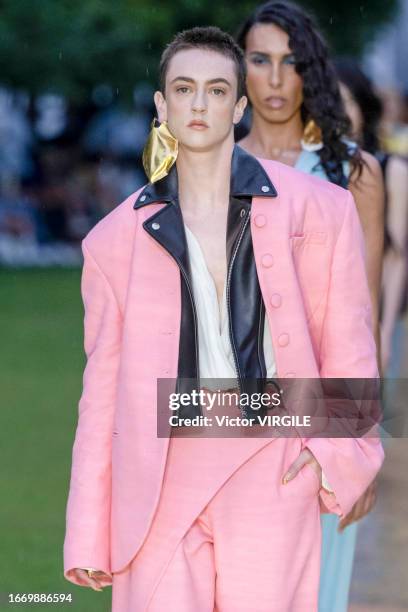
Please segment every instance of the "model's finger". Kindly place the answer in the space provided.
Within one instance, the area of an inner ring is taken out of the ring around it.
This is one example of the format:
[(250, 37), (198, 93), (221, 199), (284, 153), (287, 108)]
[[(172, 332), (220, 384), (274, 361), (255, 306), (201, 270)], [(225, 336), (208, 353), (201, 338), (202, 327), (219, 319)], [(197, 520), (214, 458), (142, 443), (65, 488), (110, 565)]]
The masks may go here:
[(369, 489), (366, 493), (365, 497), (364, 497), (360, 515), (359, 518), (360, 519), (367, 515), (371, 510), (373, 508), (374, 502), (374, 497), (372, 489)]
[(344, 523), (341, 523), (342, 530), (349, 525), (361, 519), (364, 515), (364, 511), (365, 497), (359, 499), (355, 504), (347, 517), (345, 517)]
[(86, 570), (80, 569), (79, 568), (75, 570), (75, 572), (77, 579), (81, 582), (83, 586), (89, 586), (89, 578)]
[(365, 502), (363, 501), (364, 502), (360, 502), (356, 508), (353, 514), (352, 520), (350, 521), (351, 523), (356, 522), (361, 519), (364, 515), (365, 514), (364, 510)]
[(311, 460), (306, 463), (313, 469), (317, 476), (321, 485), (322, 479), (322, 469), (319, 463), (314, 459)]
[(93, 577), (97, 579), (99, 584), (102, 588), (108, 584), (112, 583), (112, 575), (104, 572), (102, 571), (97, 571), (99, 572), (95, 572)]
[(93, 577), (99, 580), (100, 579), (107, 578), (111, 578), (111, 575), (99, 570), (93, 572)]
[(353, 522), (354, 519), (355, 505), (350, 512), (342, 519), (341, 520), (338, 527), (338, 531), (340, 532), (344, 530), (347, 526)]
[(92, 588), (97, 591), (103, 591), (103, 589), (99, 582), (94, 579), (90, 579), (93, 580), (93, 584)]
[(374, 506), (375, 500), (375, 498), (373, 494), (371, 492), (370, 495), (368, 495), (364, 505), (363, 512), (363, 516), (365, 516), (370, 513)]
[(86, 570), (78, 569), (77, 574), (81, 579), (85, 585), (95, 590), (102, 591), (102, 589), (99, 583), (96, 578), (91, 578), (88, 574)]
[(91, 587), (92, 588), (97, 591), (101, 591), (103, 590), (101, 586), (96, 578), (90, 577), (88, 575), (88, 583)]
[(348, 516), (343, 519), (342, 518), (338, 526), (338, 531), (339, 533), (343, 532), (346, 527), (350, 524)]
[(303, 466), (312, 457), (311, 453), (304, 449), (297, 458), (291, 465), (283, 477), (282, 481), (284, 485), (296, 476), (296, 475)]
[(370, 493), (366, 493), (363, 498), (358, 501), (356, 505), (356, 510), (354, 518), (354, 522), (355, 521), (361, 520), (370, 510), (372, 506), (372, 496)]

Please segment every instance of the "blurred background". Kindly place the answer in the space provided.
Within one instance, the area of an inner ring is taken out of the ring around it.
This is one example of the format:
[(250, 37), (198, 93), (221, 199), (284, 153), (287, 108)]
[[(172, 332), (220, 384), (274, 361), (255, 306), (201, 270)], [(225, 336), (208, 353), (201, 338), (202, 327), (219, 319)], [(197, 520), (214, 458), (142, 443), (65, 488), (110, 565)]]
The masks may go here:
[[(141, 163), (141, 154), (154, 112), (152, 101), (160, 52), (177, 30), (198, 25), (217, 25), (234, 34), (239, 24), (258, 3), (249, 1), (214, 3), (203, 0), (115, 0), (1, 0), (0, 5), (0, 278), (1, 362), (0, 377), (2, 425), (1, 429), (0, 580), (0, 610), (9, 609), (5, 596), (8, 592), (72, 592), (74, 611), (109, 610), (110, 592), (98, 593), (73, 586), (62, 578), (62, 548), (71, 454), (84, 361), (82, 338), (82, 307), (80, 295), (81, 240), (97, 221), (147, 181)], [(372, 0), (363, 3), (350, 0), (311, 0), (298, 3), (312, 10), (335, 55), (354, 57), (372, 81), (384, 105), (379, 137), (382, 150), (408, 160), (408, 0)], [(374, 511), (362, 521), (355, 560), (350, 607), (351, 612), (408, 610), (407, 552), (408, 544), (408, 443), (402, 438), (387, 441), (387, 457), (379, 484), (379, 499)], [(394, 328), (390, 360), (385, 373), (391, 378), (406, 378), (408, 370), (407, 322), (405, 313)]]

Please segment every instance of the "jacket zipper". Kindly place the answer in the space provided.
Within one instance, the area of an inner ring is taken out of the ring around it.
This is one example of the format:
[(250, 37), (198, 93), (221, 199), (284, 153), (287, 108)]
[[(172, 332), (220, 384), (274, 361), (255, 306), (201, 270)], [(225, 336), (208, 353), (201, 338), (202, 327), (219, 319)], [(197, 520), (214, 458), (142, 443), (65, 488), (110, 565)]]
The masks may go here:
[[(182, 273), (186, 283), (189, 292), (194, 318), (194, 324), (195, 346), (196, 361), (197, 371), (196, 378), (198, 390), (200, 389), (200, 379), (199, 358), (198, 334), (197, 330), (198, 326), (197, 321), (197, 315), (195, 303), (192, 290), (190, 286), (189, 280), (187, 276), (182, 269)], [(201, 406), (200, 408), (200, 413), (202, 416)]]
[[(193, 311), (194, 323), (195, 349), (197, 370), (196, 378), (197, 386), (198, 392), (200, 388), (199, 359), (199, 354), (197, 324), (197, 315), (195, 303), (191, 286), (189, 280), (188, 276), (185, 272), (178, 258), (175, 258), (177, 262), (186, 284), (188, 290)], [(202, 411), (200, 403), (199, 408), (200, 416), (202, 416)]]
[[(242, 386), (241, 381), (242, 379), (239, 367), (236, 348), (232, 331), (231, 305), (230, 298), (230, 284), (233, 266), (238, 250), (243, 238), (244, 233), (250, 219), (250, 209), (244, 222), (231, 258), (227, 276), (227, 282), (226, 295), (229, 320), (229, 334), (237, 377), (237, 381), (240, 394), (242, 393)], [(245, 409), (240, 407), (242, 418), (246, 417)]]

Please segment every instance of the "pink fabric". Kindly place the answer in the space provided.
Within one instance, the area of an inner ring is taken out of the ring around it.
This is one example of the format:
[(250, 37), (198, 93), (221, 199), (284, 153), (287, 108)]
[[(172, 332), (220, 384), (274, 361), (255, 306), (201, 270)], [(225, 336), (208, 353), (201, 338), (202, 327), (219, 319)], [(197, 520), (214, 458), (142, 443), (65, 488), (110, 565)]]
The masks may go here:
[[(318, 500), (319, 482), (313, 470), (307, 466), (287, 486), (281, 483), (282, 474), (300, 453), (300, 439), (283, 439), (272, 441), (245, 461), (203, 506), (201, 479), (197, 479), (190, 467), (193, 461), (201, 473), (217, 475), (223, 454), (233, 448), (222, 439), (179, 439), (171, 439), (161, 498), (149, 533), (138, 554), (127, 567), (113, 577), (112, 612), (161, 612), (165, 610), (172, 612), (228, 612), (289, 612), (312, 612), (317, 610), (320, 552), (320, 514)], [(244, 440), (233, 440), (237, 449)]]
[[(126, 567), (143, 544), (153, 519), (161, 491), (169, 440), (157, 437), (156, 405), (158, 377), (176, 378), (177, 372), (181, 307), (180, 298), (180, 273), (176, 262), (143, 228), (142, 223), (164, 205), (152, 204), (135, 211), (133, 205), (137, 194), (133, 194), (94, 227), (83, 241), (84, 264), (81, 289), (85, 308), (85, 347), (87, 358), (73, 453), (64, 547), (64, 576), (75, 583), (71, 570), (76, 567), (94, 567), (104, 571), (118, 573)], [(279, 194), (277, 198), (254, 198), (252, 203), (251, 228), (257, 271), (269, 321), (279, 377), (377, 377), (376, 354), (371, 327), (371, 307), (364, 266), (363, 237), (353, 199), (347, 191), (278, 163), (262, 161)], [(331, 440), (303, 438), (315, 454), (335, 491), (338, 505), (323, 509), (346, 514), (374, 477), (384, 460), (382, 446), (377, 439)], [(234, 449), (215, 473), (197, 473), (194, 462), (189, 466), (200, 479), (204, 503), (220, 488), (223, 481), (256, 450), (266, 445), (266, 440), (244, 440), (246, 446)], [(272, 306), (271, 299), (279, 293), (281, 299), (280, 307)], [(328, 502), (321, 493), (321, 503)]]

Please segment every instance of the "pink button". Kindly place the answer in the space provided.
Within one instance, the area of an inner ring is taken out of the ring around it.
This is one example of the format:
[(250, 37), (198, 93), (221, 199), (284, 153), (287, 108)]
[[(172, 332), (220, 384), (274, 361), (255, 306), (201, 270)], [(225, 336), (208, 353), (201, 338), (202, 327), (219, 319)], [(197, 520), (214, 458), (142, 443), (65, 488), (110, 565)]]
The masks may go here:
[(280, 307), (282, 302), (282, 298), (280, 294), (276, 293), (271, 296), (270, 301), (271, 305), (275, 308), (279, 308)]
[(284, 347), (288, 345), (289, 343), (289, 335), (286, 333), (282, 333), (278, 338), (278, 342), (279, 346)]
[(261, 260), (262, 266), (268, 268), (272, 266), (274, 262), (273, 256), (270, 254), (266, 254), (264, 255), (263, 255)]
[(266, 225), (266, 218), (264, 215), (260, 214), (255, 217), (255, 225), (258, 227), (262, 227)]
[(290, 371), (288, 372), (286, 372), (284, 376), (286, 378), (294, 378), (296, 374), (294, 373), (296, 372)]

